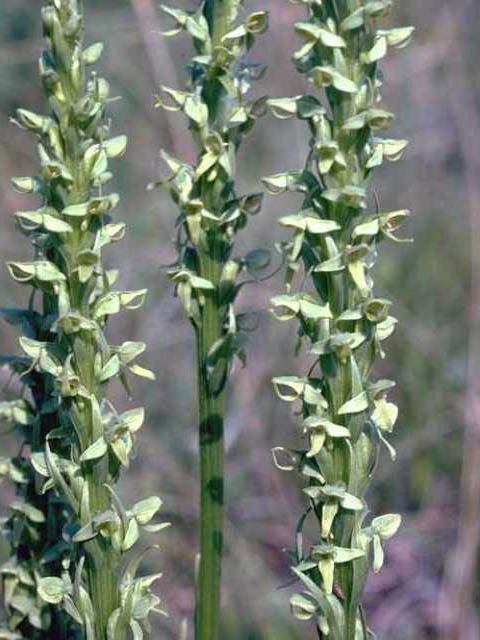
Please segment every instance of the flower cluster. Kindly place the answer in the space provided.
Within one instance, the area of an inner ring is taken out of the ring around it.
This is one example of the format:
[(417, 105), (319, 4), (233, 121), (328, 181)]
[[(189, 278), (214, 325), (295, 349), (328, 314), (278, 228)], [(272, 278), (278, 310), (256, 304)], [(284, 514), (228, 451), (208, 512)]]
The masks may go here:
[(253, 81), (262, 78), (265, 66), (245, 61), (245, 57), (259, 35), (265, 33), (268, 27), (268, 14), (263, 11), (252, 13), (239, 25), (237, 18), (243, 1), (237, 0), (229, 3), (227, 24), (219, 32), (218, 21), (210, 20), (208, 3), (192, 14), (174, 8), (162, 7), (174, 21), (174, 27), (165, 34), (174, 35), (185, 30), (192, 36), (196, 52), (189, 66), (190, 80), (187, 92), (164, 87), (157, 97), (157, 106), (170, 111), (182, 111), (188, 119), (190, 130), (199, 150), (197, 163), (192, 165), (177, 159), (162, 150), (162, 157), (170, 169), (169, 177), (156, 183), (167, 188), (180, 211), (176, 244), (179, 254), (179, 263), (168, 272), (187, 314), (197, 331), (201, 329), (206, 301), (214, 299), (219, 317), (220, 330), (214, 343), (210, 345), (205, 368), (212, 392), (218, 394), (223, 389), (232, 359), (236, 354), (243, 358), (244, 331), (248, 331), (249, 319), (234, 314), (233, 305), (240, 287), (237, 281), (240, 275), (246, 272), (255, 277), (270, 265), (269, 252), (260, 248), (241, 258), (232, 257), (235, 235), (246, 226), (249, 217), (260, 212), (263, 196), (259, 193), (237, 197), (235, 190), (236, 153), (244, 137), (267, 110), (265, 97), (249, 101), (245, 97)]
[[(381, 137), (395, 116), (379, 106), (381, 81), (377, 65), (391, 47), (401, 48), (409, 42), (414, 28), (379, 29), (376, 22), (390, 12), (392, 0), (301, 0), (309, 16), (294, 26), (303, 43), (293, 56), (297, 70), (306, 75), (313, 89), (312, 94), (268, 100), (271, 111), (279, 118), (297, 117), (307, 123), (311, 136), (305, 168), (264, 178), (269, 193), (298, 192), (304, 197), (301, 211), (281, 218), (279, 223), (293, 233), (293, 239), (281, 245), (287, 259), (286, 292), (272, 299), (274, 314), (282, 321), (297, 320), (299, 327), (299, 346), (305, 345), (314, 362), (305, 377), (278, 377), (273, 382), (280, 399), (301, 405), (302, 426), (309, 445), (303, 450), (274, 449), (274, 458), (279, 468), (298, 471), (305, 480), (309, 506), (299, 523), (294, 572), (305, 588), (291, 599), (292, 610), (298, 619), (314, 619), (320, 636), (335, 640), (367, 640), (369, 636), (362, 607), (362, 598), (373, 548), (373, 568), (378, 572), (384, 559), (383, 543), (400, 527), (400, 516), (388, 515), (373, 519), (369, 527), (364, 524), (368, 510), (363, 496), (372, 478), (381, 442), (395, 455), (385, 438), (394, 428), (399, 410), (386, 398), (394, 383), (388, 380), (372, 380), (370, 374), (377, 356), (384, 357), (382, 342), (393, 333), (397, 320), (390, 315), (391, 301), (374, 295), (372, 275), (379, 242), (385, 238), (396, 239), (395, 232), (410, 212), (406, 211), (381, 212), (377, 198), (373, 213), (367, 187), (371, 172), (385, 160), (398, 161), (408, 142)], [(318, 519), (318, 542), (304, 549), (302, 530), (308, 516)], [(305, 275), (298, 285), (298, 274), (303, 270)]]
[(108, 161), (122, 156), (128, 143), (125, 136), (111, 137), (105, 109), (110, 99), (110, 84), (88, 68), (97, 62), (104, 46), (99, 42), (84, 49), (82, 3), (78, 0), (46, 0), (42, 13), (44, 33), (49, 45), (40, 58), (40, 73), (51, 112), (47, 117), (19, 108), (16, 123), (36, 136), (40, 166), (37, 176), (14, 178), (13, 183), (18, 192), (36, 195), (39, 208), (15, 213), (19, 228), (32, 242), (35, 257), (30, 261), (7, 263), (13, 280), (32, 289), (28, 309), (3, 311), (6, 320), (22, 328), (21, 355), (2, 359), (24, 384), (21, 400), (0, 405), (1, 416), (20, 428), (26, 444), (17, 458), (1, 461), (0, 472), (18, 485), (18, 499), (10, 507), (11, 514), (4, 526), (12, 544), (12, 557), (0, 570), (4, 579), (9, 631), (0, 636), (6, 638), (56, 638), (127, 638), (131, 632), (138, 639), (149, 630), (148, 615), (160, 602), (149, 587), (158, 576), (135, 578), (138, 558), (122, 573), (123, 556), (136, 544), (141, 529), (155, 533), (165, 525), (151, 523), (162, 503), (153, 496), (126, 510), (113, 489), (122, 468), (128, 466), (133, 454), (135, 436), (145, 420), (141, 407), (119, 414), (106, 397), (107, 382), (118, 376), (129, 394), (129, 375), (153, 379), (153, 373), (136, 363), (146, 346), (139, 342), (110, 345), (104, 332), (109, 317), (123, 310), (140, 308), (147, 291), (115, 291), (118, 271), (103, 268), (102, 250), (124, 238), (125, 224), (113, 221), (110, 215), (120, 198), (106, 189), (111, 177)]

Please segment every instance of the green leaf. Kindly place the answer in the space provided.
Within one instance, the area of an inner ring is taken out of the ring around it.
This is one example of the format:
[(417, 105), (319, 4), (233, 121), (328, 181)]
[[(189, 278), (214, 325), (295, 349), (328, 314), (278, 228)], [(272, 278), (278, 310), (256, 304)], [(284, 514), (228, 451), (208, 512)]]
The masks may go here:
[(156, 496), (152, 496), (135, 504), (130, 511), (131, 515), (136, 519), (139, 525), (143, 526), (149, 523), (162, 506), (162, 500)]
[(372, 108), (367, 113), (367, 121), (369, 125), (372, 130), (382, 130), (388, 128), (392, 122), (394, 118), (394, 114), (385, 110)]
[(398, 321), (393, 317), (389, 316), (386, 320), (376, 325), (376, 333), (378, 340), (382, 341), (386, 339), (392, 335), (395, 329), (395, 327)]
[(191, 285), (194, 289), (207, 290), (211, 290), (215, 289), (214, 285), (210, 281), (206, 279), (192, 274), (189, 279)]
[(98, 62), (104, 50), (104, 46), (102, 42), (98, 42), (91, 45), (83, 51), (83, 60), (86, 65), (92, 65)]
[(324, 46), (332, 48), (346, 48), (346, 42), (343, 37), (340, 36), (325, 29), (319, 28), (319, 39)]
[(108, 447), (105, 439), (102, 437), (97, 440), (84, 451), (80, 457), (80, 463), (88, 462), (100, 459), (107, 453)]
[(86, 167), (90, 175), (90, 179), (94, 180), (99, 177), (107, 170), (108, 166), (108, 157), (105, 149), (98, 145), (93, 146), (94, 152), (89, 160), (87, 160), (87, 153), (85, 156), (85, 161)]
[(29, 521), (39, 524), (45, 523), (46, 519), (45, 514), (41, 510), (37, 508), (33, 505), (28, 503), (24, 503), (22, 510)]
[(347, 415), (360, 413), (366, 410), (369, 406), (367, 392), (363, 392), (343, 404), (338, 411), (338, 415)]
[(184, 104), (184, 111), (188, 118), (192, 121), (199, 127), (204, 127), (208, 122), (208, 118), (209, 114), (207, 106), (198, 95), (188, 95)]
[(374, 572), (377, 573), (380, 571), (384, 563), (384, 552), (381, 541), (380, 537), (378, 535), (374, 535), (373, 540), (373, 559), (374, 557), (373, 566)]
[(395, 28), (387, 31), (379, 30), (378, 35), (387, 37), (386, 38), (389, 46), (392, 46), (400, 49), (407, 46), (410, 42), (416, 27), (410, 26), (407, 27)]
[(296, 317), (300, 310), (300, 304), (297, 296), (293, 296), (282, 294), (272, 298), (271, 302), (275, 308), (273, 312), (277, 319), (281, 321), (287, 321)]
[(350, 493), (345, 493), (341, 499), (341, 506), (345, 509), (355, 511), (361, 511), (364, 507), (362, 500)]
[(125, 237), (126, 229), (126, 225), (123, 223), (111, 223), (104, 225), (97, 236), (97, 242), (100, 249), (109, 244), (117, 242), (121, 240)]
[(122, 135), (111, 139), (103, 143), (103, 147), (105, 150), (107, 157), (111, 159), (118, 158), (124, 155), (126, 150), (128, 140), (126, 135)]
[(120, 361), (118, 355), (114, 354), (109, 360), (102, 369), (99, 376), (99, 382), (105, 382), (111, 378), (119, 373), (120, 367)]
[(37, 261), (28, 263), (8, 262), (7, 267), (13, 279), (21, 283), (36, 279), (41, 282), (56, 282), (65, 281), (66, 277), (54, 264), (47, 261)]
[(171, 526), (172, 523), (168, 522), (161, 522), (163, 523), (153, 524), (148, 524), (143, 526), (144, 530), (149, 533), (157, 533)]
[(322, 504), (322, 529), (321, 534), (324, 539), (328, 539), (330, 536), (331, 529), (335, 518), (339, 510), (339, 506), (337, 501), (332, 500), (328, 500)]
[(144, 288), (143, 290), (118, 292), (111, 292), (103, 296), (97, 300), (95, 308), (95, 317), (100, 318), (107, 315), (111, 315), (117, 313), (123, 308), (130, 310), (135, 310), (141, 307), (144, 303), (147, 292)]
[(310, 448), (306, 455), (309, 457), (313, 457), (319, 454), (323, 447), (326, 439), (326, 435), (324, 431), (315, 431), (310, 434)]
[(16, 212), (15, 216), (18, 220), (21, 227), (27, 231), (34, 230), (42, 226), (47, 230), (56, 233), (68, 233), (73, 231), (72, 226), (56, 217), (56, 216), (46, 212), (50, 211), (56, 214), (54, 209), (45, 208), (35, 211)]
[(313, 320), (324, 319), (332, 319), (332, 315), (329, 303), (322, 305), (317, 303), (313, 297), (307, 295), (303, 295), (300, 301), (300, 313), (307, 319)]
[(326, 594), (331, 594), (333, 590), (334, 576), (334, 567), (335, 565), (333, 557), (329, 556), (323, 556), (318, 561), (318, 568), (322, 577), (323, 581), (323, 586)]
[(364, 7), (360, 7), (354, 11), (346, 18), (342, 22), (340, 26), (341, 31), (346, 32), (356, 29), (360, 27), (364, 24)]
[(33, 340), (24, 336), (19, 337), (19, 342), (21, 347), (25, 353), (27, 355), (34, 360), (38, 360), (43, 350), (44, 350), (48, 347), (48, 343)]
[(152, 381), (156, 381), (156, 377), (155, 373), (148, 369), (142, 367), (136, 364), (135, 364), (128, 367), (131, 372), (135, 375)]
[(335, 563), (343, 563), (350, 562), (365, 555), (362, 549), (350, 549), (338, 547), (335, 547)]
[(145, 418), (145, 412), (144, 408), (137, 408), (128, 411), (121, 414), (120, 419), (121, 424), (127, 427), (130, 433), (134, 433), (138, 431), (142, 426), (144, 422)]
[(362, 112), (358, 114), (349, 118), (343, 122), (342, 126), (342, 130), (347, 131), (352, 131), (359, 130), (366, 126), (367, 122), (367, 112)]
[(65, 595), (63, 601), (63, 606), (65, 610), (79, 625), (83, 626), (84, 622), (84, 619), (78, 610), (74, 603), (72, 599), (69, 595)]
[(373, 519), (371, 525), (378, 533), (378, 534), (383, 540), (387, 540), (395, 535), (400, 527), (402, 522), (401, 516), (397, 514), (385, 514), (387, 515), (380, 516)]
[(295, 30), (300, 34), (307, 37), (308, 40), (315, 44), (315, 41), (320, 41), (324, 46), (334, 48), (346, 48), (346, 43), (344, 39), (336, 34), (311, 22), (299, 22), (295, 24)]
[(130, 621), (130, 628), (132, 632), (133, 636), (133, 640), (143, 640), (144, 638), (144, 634), (141, 626), (136, 620), (132, 619)]
[(345, 266), (342, 254), (339, 254), (327, 260), (320, 263), (314, 270), (315, 272), (334, 273), (338, 273), (344, 270)]
[(120, 463), (125, 467), (129, 467), (129, 451), (123, 439), (119, 438), (112, 441), (111, 446), (113, 452), (117, 458)]
[(18, 193), (25, 194), (30, 194), (38, 192), (40, 188), (39, 182), (36, 179), (28, 177), (16, 177), (11, 179), (13, 186)]
[(360, 224), (355, 227), (352, 234), (352, 238), (356, 239), (363, 236), (370, 237), (378, 235), (380, 228), (379, 218), (374, 219)]
[(317, 603), (308, 597), (300, 594), (294, 594), (290, 599), (290, 605), (293, 615), (296, 619), (304, 621), (306, 620), (310, 620), (317, 611)]
[(376, 41), (374, 45), (368, 52), (362, 55), (362, 59), (365, 63), (370, 64), (374, 63), (382, 59), (386, 55), (387, 51), (387, 38), (384, 36), (380, 36)]
[(350, 438), (350, 431), (345, 427), (341, 425), (335, 424), (322, 415), (313, 415), (305, 419), (303, 424), (308, 429), (317, 429), (325, 432), (329, 437), (336, 438)]
[(307, 230), (313, 234), (328, 234), (342, 229), (341, 225), (337, 222), (332, 220), (320, 219), (308, 217), (306, 221)]
[(73, 231), (73, 229), (71, 225), (55, 217), (48, 214), (43, 215), (42, 223), (46, 230), (56, 233), (69, 233)]
[(50, 477), (48, 466), (46, 461), (44, 453), (37, 452), (32, 455), (31, 459), (32, 465), (37, 473), (42, 476), (46, 478)]
[(268, 29), (269, 21), (269, 15), (267, 11), (258, 11), (253, 13), (248, 16), (245, 24), (247, 32), (256, 35), (265, 33)]
[(111, 614), (108, 620), (107, 631), (107, 640), (117, 640), (118, 636), (117, 628), (117, 624), (120, 618), (121, 614), (121, 609), (117, 607)]
[(116, 348), (119, 357), (122, 364), (128, 364), (137, 357), (145, 352), (146, 348), (146, 344), (143, 342), (138, 342), (126, 341), (121, 346)]
[(408, 146), (408, 140), (398, 140), (390, 139), (374, 138), (373, 142), (378, 144), (382, 146), (383, 152), (391, 162), (394, 162), (400, 160), (406, 147)]
[(54, 577), (48, 577), (39, 579), (38, 588), (38, 595), (46, 602), (53, 604), (60, 604), (65, 596), (68, 592), (62, 579)]
[(312, 212), (313, 214), (313, 209), (306, 209), (298, 214), (291, 215), (280, 218), (279, 224), (286, 227), (290, 227), (308, 231), (313, 234), (328, 234), (341, 229), (342, 227), (336, 221), (318, 218), (311, 216), (305, 214)]
[(365, 4), (364, 9), (366, 14), (371, 17), (378, 18), (386, 16), (390, 11), (393, 4), (393, 0), (371, 0)]
[(370, 291), (369, 284), (367, 280), (366, 267), (365, 263), (360, 260), (355, 260), (349, 262), (347, 266), (353, 281), (357, 287), (359, 291), (364, 298), (368, 296)]
[(353, 81), (339, 73), (334, 67), (326, 66), (317, 66), (312, 69), (311, 74), (313, 84), (319, 88), (331, 86), (335, 87), (338, 91), (348, 93), (357, 93), (358, 89), (357, 85)]
[(298, 97), (286, 98), (271, 98), (267, 100), (267, 105), (271, 110), (273, 115), (279, 119), (289, 119), (297, 114), (297, 109)]
[(62, 214), (68, 217), (84, 217), (88, 215), (89, 211), (89, 201), (84, 203), (74, 205), (70, 205), (63, 209)]
[(122, 551), (125, 552), (131, 549), (138, 540), (140, 535), (139, 531), (138, 524), (135, 518), (132, 518), (129, 522), (125, 537), (122, 543)]
[(18, 124), (30, 130), (39, 132), (46, 133), (51, 124), (53, 124), (52, 120), (48, 117), (42, 116), (32, 112), (25, 109), (17, 109)]
[(287, 190), (288, 184), (288, 174), (278, 174), (268, 177), (262, 178), (262, 182), (270, 194), (274, 195), (282, 193)]
[(246, 25), (241, 25), (236, 28), (230, 31), (223, 36), (222, 41), (224, 43), (229, 43), (229, 41), (238, 40), (245, 38), (248, 32), (247, 31)]
[[(281, 377), (277, 377), (272, 380), (274, 386), (275, 392), (280, 399), (288, 402), (292, 402), (298, 399), (303, 394), (305, 387), (305, 380), (301, 378), (290, 376), (285, 376)], [(283, 388), (289, 391), (282, 391)]]

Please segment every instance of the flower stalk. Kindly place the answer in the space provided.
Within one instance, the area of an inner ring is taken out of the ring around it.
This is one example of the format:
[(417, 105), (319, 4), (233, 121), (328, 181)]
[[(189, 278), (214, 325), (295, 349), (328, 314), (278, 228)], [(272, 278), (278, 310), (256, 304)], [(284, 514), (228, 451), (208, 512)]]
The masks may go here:
[[(166, 525), (149, 523), (162, 505), (159, 498), (151, 497), (126, 510), (113, 489), (122, 469), (129, 466), (136, 434), (144, 422), (144, 409), (136, 408), (119, 414), (106, 396), (108, 381), (118, 376), (130, 396), (128, 377), (132, 374), (153, 380), (153, 373), (135, 363), (146, 347), (140, 341), (111, 346), (104, 331), (109, 317), (124, 309), (137, 309), (142, 305), (146, 291), (117, 291), (113, 288), (119, 272), (104, 269), (101, 257), (102, 249), (123, 239), (126, 225), (112, 221), (111, 212), (119, 202), (118, 194), (107, 193), (107, 184), (112, 176), (108, 169), (109, 160), (122, 156), (127, 144), (126, 136), (111, 137), (106, 112), (110, 90), (107, 81), (87, 69), (101, 57), (103, 46), (100, 42), (84, 48), (83, 6), (79, 0), (46, 0), (42, 12), (44, 32), (48, 45), (40, 60), (40, 72), (52, 114), (45, 116), (18, 109), (17, 125), (36, 134), (40, 166), (38, 176), (13, 179), (14, 186), (22, 193), (36, 194), (40, 201), (39, 209), (15, 213), (20, 227), (33, 243), (35, 258), (30, 262), (10, 262), (7, 266), (14, 280), (33, 289), (29, 309), (23, 313), (25, 333), (19, 340), (24, 356), (10, 360), (25, 385), (25, 397), (21, 401), (29, 420), (22, 427), (32, 453), (21, 458), (30, 482), (28, 494), (43, 502), (43, 508), (34, 513), (38, 524), (46, 523), (47, 535), (38, 542), (46, 546), (31, 558), (33, 568), (41, 566), (30, 586), (37, 601), (53, 606), (60, 623), (46, 632), (50, 638), (85, 638), (89, 640), (126, 640), (131, 634), (140, 639), (150, 632), (148, 616), (160, 601), (149, 589), (158, 576), (135, 577), (141, 556), (132, 559), (125, 569), (124, 558), (140, 538), (140, 531), (157, 532)], [(20, 546), (14, 545), (14, 564), (20, 561)], [(26, 631), (10, 618), (10, 627)], [(45, 565), (45, 555), (56, 560)]]
[[(296, 117), (308, 123), (311, 139), (304, 169), (270, 176), (263, 181), (270, 193), (295, 192), (303, 195), (302, 209), (279, 220), (294, 236), (282, 245), (287, 260), (286, 293), (272, 298), (273, 311), (280, 321), (297, 320), (299, 328), (298, 348), (305, 347), (312, 360), (304, 377), (283, 376), (273, 379), (276, 392), (282, 400), (300, 405), (303, 431), (309, 443), (305, 449), (274, 448), (274, 460), (280, 469), (299, 472), (306, 485), (304, 491), (309, 504), (298, 525), (293, 570), (305, 590), (291, 597), (292, 612), (300, 620), (314, 620), (319, 637), (331, 640), (366, 640), (371, 637), (361, 603), (372, 555), (374, 572), (379, 571), (384, 561), (384, 543), (400, 528), (400, 515), (389, 514), (365, 523), (368, 511), (364, 495), (372, 479), (382, 442), (394, 458), (394, 451), (384, 437), (394, 429), (398, 410), (386, 397), (395, 384), (391, 380), (372, 380), (371, 372), (378, 357), (384, 357), (382, 342), (393, 333), (397, 320), (389, 314), (391, 302), (374, 294), (372, 274), (379, 242), (386, 238), (397, 240), (394, 233), (408, 215), (409, 211), (381, 212), (377, 198), (374, 212), (368, 188), (372, 171), (386, 160), (398, 160), (408, 142), (378, 137), (392, 122), (394, 115), (379, 106), (381, 81), (377, 65), (391, 47), (404, 47), (411, 38), (413, 27), (387, 30), (377, 28), (377, 21), (389, 13), (392, 0), (301, 0), (308, 17), (294, 26), (303, 43), (293, 56), (298, 71), (306, 75), (313, 89), (312, 94), (268, 100), (271, 111), (280, 118)], [(303, 528), (308, 517), (317, 520), (318, 539), (308, 547), (303, 543)]]
[(156, 104), (168, 110), (185, 112), (198, 152), (198, 160), (193, 166), (161, 152), (172, 174), (158, 183), (168, 188), (179, 209), (177, 247), (179, 255), (178, 263), (169, 273), (195, 332), (197, 344), (200, 459), (200, 559), (196, 611), (196, 636), (198, 640), (216, 640), (219, 636), (219, 615), (221, 603), (221, 571), (223, 540), (224, 484), (224, 443), (223, 432), (226, 384), (234, 356), (244, 359), (244, 343), (249, 324), (245, 314), (236, 314), (234, 304), (241, 285), (239, 278), (244, 272), (257, 273), (268, 267), (269, 253), (260, 249), (240, 258), (233, 256), (235, 236), (246, 224), (249, 216), (259, 212), (262, 201), (261, 193), (238, 197), (235, 191), (236, 154), (244, 136), (265, 111), (265, 99), (247, 101), (245, 97), (252, 81), (263, 74), (263, 67), (245, 62), (245, 56), (259, 34), (268, 30), (268, 15), (262, 11), (250, 14), (244, 22), (238, 23), (239, 11), (243, 4), (240, 0), (206, 0), (194, 14), (164, 6), (164, 11), (174, 20), (174, 28), (165, 34), (172, 35), (184, 30), (192, 35), (196, 54), (189, 66), (190, 80), (185, 92), (163, 87)]

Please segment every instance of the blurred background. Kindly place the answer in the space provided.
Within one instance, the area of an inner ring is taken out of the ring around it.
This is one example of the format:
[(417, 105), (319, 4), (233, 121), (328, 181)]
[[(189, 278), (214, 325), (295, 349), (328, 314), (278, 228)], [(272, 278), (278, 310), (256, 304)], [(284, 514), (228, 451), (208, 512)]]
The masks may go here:
[[(477, 552), (480, 516), (480, 219), (480, 95), (478, 10), (477, 1), (404, 0), (398, 3), (390, 24), (417, 26), (416, 38), (408, 49), (393, 53), (383, 65), (385, 106), (397, 114), (391, 137), (408, 138), (411, 143), (401, 163), (386, 166), (376, 174), (375, 185), (384, 211), (407, 208), (414, 212), (408, 230), (415, 244), (382, 245), (376, 273), (377, 291), (392, 299), (399, 325), (376, 372), (397, 381), (396, 400), (401, 412), (393, 441), (399, 456), (394, 464), (384, 452), (368, 500), (373, 513), (401, 512), (405, 525), (389, 545), (386, 567), (370, 581), (367, 598), (370, 625), (382, 640), (479, 640)], [(118, 216), (129, 223), (129, 236), (106, 257), (112, 265), (121, 266), (123, 288), (149, 287), (150, 293), (145, 310), (124, 314), (111, 324), (112, 343), (121, 339), (144, 340), (149, 344), (148, 361), (157, 372), (159, 382), (137, 384), (136, 401), (147, 406), (148, 422), (140, 437), (138, 459), (121, 483), (121, 494), (127, 502), (158, 492), (164, 499), (164, 516), (174, 524), (162, 537), (160, 554), (150, 554), (148, 568), (165, 572), (158, 589), (170, 618), (158, 619), (155, 638), (176, 639), (182, 618), (192, 619), (194, 562), (197, 549), (197, 448), (195, 402), (195, 353), (192, 333), (161, 266), (175, 257), (171, 246), (176, 210), (161, 191), (146, 192), (146, 184), (158, 176), (158, 151), (163, 147), (190, 161), (194, 157), (183, 116), (155, 111), (153, 96), (160, 84), (181, 88), (191, 50), (188, 36), (167, 40), (160, 36), (163, 18), (155, 0), (85, 0), (89, 43), (102, 39), (107, 45), (100, 69), (121, 99), (111, 105), (115, 133), (129, 132), (129, 153), (113, 168), (123, 201)], [(269, 451), (275, 445), (294, 446), (301, 434), (288, 406), (274, 398), (270, 378), (301, 371), (306, 364), (293, 356), (292, 325), (277, 323), (266, 311), (250, 343), (248, 368), (235, 370), (231, 382), (226, 430), (228, 454), (224, 620), (222, 640), (306, 640), (315, 637), (311, 625), (293, 621), (288, 608), (291, 574), (285, 549), (292, 546), (296, 521), (302, 509), (301, 488), (295, 477), (275, 470)], [(0, 261), (29, 259), (30, 245), (15, 229), (12, 213), (26, 204), (9, 186), (9, 177), (34, 173), (37, 165), (34, 138), (7, 122), (18, 106), (42, 112), (45, 108), (35, 63), (42, 46), (38, 1), (2, 0), (0, 13)], [(308, 131), (302, 123), (265, 119), (243, 147), (239, 160), (239, 192), (259, 191), (258, 177), (303, 166)], [(271, 11), (271, 32), (258, 41), (252, 57), (271, 68), (257, 94), (294, 95), (305, 90), (304, 80), (294, 72), (290, 59), (295, 43), (291, 25), (304, 14), (302, 8), (279, 0), (247, 1), (247, 10), (266, 7)], [(238, 239), (238, 254), (259, 247), (273, 247), (283, 236), (275, 220), (299, 205), (298, 198), (267, 198), (263, 212)], [(269, 297), (281, 289), (280, 276), (245, 292), (239, 306), (266, 309)], [(0, 272), (1, 307), (24, 305), (28, 291), (12, 284), (3, 268)], [(17, 351), (16, 333), (10, 326), (0, 326), (0, 353)], [(7, 455), (20, 447), (17, 439), (6, 436), (1, 439), (0, 454)], [(11, 487), (0, 486), (1, 512), (11, 498)], [(121, 406), (128, 406), (119, 388), (112, 386), (112, 398)], [(170, 3), (187, 9), (191, 4), (177, 0)], [(0, 372), (0, 386), (6, 386), (7, 374)]]

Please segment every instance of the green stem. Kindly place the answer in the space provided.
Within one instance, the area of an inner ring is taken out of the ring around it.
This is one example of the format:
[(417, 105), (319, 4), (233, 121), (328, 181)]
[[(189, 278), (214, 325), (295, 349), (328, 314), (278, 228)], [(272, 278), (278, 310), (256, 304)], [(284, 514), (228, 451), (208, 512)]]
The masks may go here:
[(88, 556), (87, 569), (87, 576), (89, 588), (89, 593), (95, 608), (95, 639), (100, 640), (105, 640), (107, 636), (107, 626), (109, 617), (120, 605), (118, 594), (118, 556), (108, 543), (103, 543), (99, 538), (85, 544)]
[(206, 366), (207, 356), (212, 346), (222, 335), (222, 314), (218, 302), (217, 294), (222, 265), (215, 256), (201, 255), (201, 276), (211, 281), (215, 287), (215, 293), (207, 297), (202, 311), (202, 323), (197, 332), (198, 354), (199, 423), (200, 457), (200, 567), (198, 587), (196, 633), (197, 640), (216, 640), (219, 636), (219, 630), (221, 598), (221, 571), (223, 540), (224, 480), (224, 437), (223, 433), (225, 394), (223, 390), (217, 394), (212, 393), (209, 387)]
[(235, 13), (235, 0), (206, 0), (204, 12), (205, 12), (205, 16), (209, 24), (213, 47), (221, 46), (223, 36), (228, 32)]
[[(113, 552), (111, 548), (109, 549), (106, 544), (102, 547), (101, 543), (96, 542), (92, 542), (97, 548), (96, 553), (91, 549), (89, 555), (89, 560), (87, 568), (87, 575), (89, 583), (90, 595), (96, 609), (95, 624), (95, 638), (99, 640), (104, 640), (107, 636), (107, 626), (109, 617), (120, 605), (116, 595), (118, 592), (118, 576), (113, 570), (116, 560), (112, 558)], [(122, 635), (122, 639), (126, 636)]]
[[(119, 587), (120, 557), (108, 540), (104, 540), (101, 535), (96, 537), (85, 544), (87, 559), (86, 567), (87, 573), (88, 590), (95, 608), (95, 640), (105, 640), (107, 636), (107, 627), (110, 616), (120, 605)], [(104, 485), (108, 477), (105, 467), (107, 463), (103, 460), (91, 469), (86, 478), (89, 487), (90, 503), (90, 510), (92, 514), (99, 514), (111, 508), (111, 497)], [(125, 640), (124, 633), (117, 635), (116, 640)]]
[[(202, 321), (197, 330), (198, 368), (199, 433), (200, 449), (200, 566), (198, 583), (196, 621), (196, 640), (216, 640), (219, 636), (221, 597), (221, 578), (223, 539), (224, 499), (224, 428), (225, 392), (213, 393), (209, 386), (206, 364), (208, 354), (211, 348), (222, 336), (224, 312), (221, 308), (218, 298), (218, 288), (223, 266), (216, 241), (214, 238), (211, 248), (199, 252), (200, 274), (214, 285), (214, 292), (207, 295), (202, 311)], [(224, 35), (229, 31), (236, 13), (234, 0), (206, 0), (204, 13), (209, 25), (213, 47), (221, 46)], [(213, 82), (213, 88), (208, 86), (205, 98), (209, 106), (211, 122), (217, 124), (222, 120), (221, 93)], [(210, 197), (217, 199), (214, 186)]]
[[(204, 14), (209, 26), (213, 48), (221, 46), (224, 35), (229, 32), (236, 14), (235, 4), (235, 0), (206, 0), (204, 10)], [(217, 77), (214, 75), (205, 83), (204, 94), (204, 99), (208, 107), (210, 125), (214, 128), (221, 130), (225, 124), (225, 117), (228, 113), (229, 96), (225, 89), (218, 81)]]

